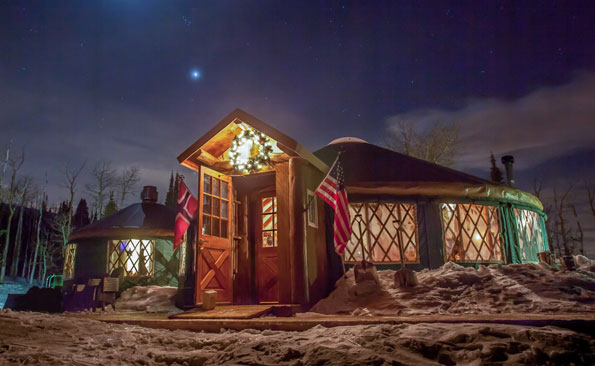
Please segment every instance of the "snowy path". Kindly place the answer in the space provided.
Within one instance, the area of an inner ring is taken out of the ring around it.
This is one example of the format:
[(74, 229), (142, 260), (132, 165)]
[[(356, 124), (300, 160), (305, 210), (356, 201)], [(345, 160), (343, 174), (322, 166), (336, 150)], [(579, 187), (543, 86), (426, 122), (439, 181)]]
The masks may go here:
[(512, 365), (521, 364), (543, 364), (547, 361), (557, 364), (595, 364), (595, 341), (589, 336), (553, 327), (536, 328), (508, 325), (464, 324), (435, 324), (365, 325), (328, 328), (318, 326), (303, 332), (290, 332), (265, 330), (223, 331), (219, 333), (202, 333), (143, 328), (135, 326), (110, 324), (70, 316), (9, 312), (0, 314), (0, 365), (233, 365), (411, 365), (466, 364), (475, 365), (497, 363)]

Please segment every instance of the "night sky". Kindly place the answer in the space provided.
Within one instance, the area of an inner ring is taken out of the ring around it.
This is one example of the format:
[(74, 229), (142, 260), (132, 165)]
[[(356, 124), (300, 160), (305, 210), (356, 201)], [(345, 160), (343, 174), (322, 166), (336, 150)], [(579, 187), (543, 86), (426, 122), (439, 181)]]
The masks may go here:
[(163, 198), (171, 169), (176, 169), (187, 175), (193, 173), (177, 165), (176, 156), (232, 110), (238, 107), (262, 119), (314, 151), (339, 136), (356, 136), (381, 145), (386, 132), (396, 119), (414, 119), (424, 123), (455, 121), (460, 124), (462, 141), (456, 167), (486, 178), (491, 150), (498, 156), (511, 153), (516, 156), (519, 185), (528, 190), (534, 175), (545, 175), (550, 186), (575, 177), (594, 178), (595, 138), (595, 7), (591, 1), (474, 1), (466, 2), (374, 1), (210, 1), (88, 0), (84, 1), (4, 1), (0, 3), (0, 146), (10, 141), (25, 150), (27, 159), (22, 172), (35, 176), (40, 184), (47, 171), (50, 200), (56, 202), (66, 197), (58, 170), (64, 165), (109, 158), (116, 167), (140, 166), (143, 184), (157, 185)]

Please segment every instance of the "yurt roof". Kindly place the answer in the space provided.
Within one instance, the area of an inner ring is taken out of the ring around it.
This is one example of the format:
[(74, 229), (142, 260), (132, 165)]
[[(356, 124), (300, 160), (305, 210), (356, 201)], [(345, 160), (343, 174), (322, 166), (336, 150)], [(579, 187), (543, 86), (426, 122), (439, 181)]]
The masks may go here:
[(373, 144), (348, 140), (338, 139), (313, 153), (330, 167), (333, 163), (337, 155), (341, 150), (341, 160), (344, 170), (345, 184), (350, 194), (369, 195), (383, 195), (417, 197), (421, 196), (461, 198), (477, 200), (502, 201), (519, 204), (542, 210), (543, 206), (538, 198), (528, 193), (507, 186), (494, 184), (484, 179), (452, 169), (396, 152)]
[(138, 203), (133, 204), (111, 215), (80, 228), (74, 230), (69, 237), (69, 241), (73, 241), (90, 238), (112, 238), (116, 239), (131, 238), (173, 237), (176, 212), (165, 206), (157, 203), (149, 202)]

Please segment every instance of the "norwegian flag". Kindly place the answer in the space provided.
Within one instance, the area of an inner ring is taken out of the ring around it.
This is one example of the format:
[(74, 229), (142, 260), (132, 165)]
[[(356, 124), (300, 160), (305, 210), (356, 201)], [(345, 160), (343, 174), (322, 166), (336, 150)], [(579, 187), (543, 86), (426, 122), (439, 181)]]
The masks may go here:
[(344, 184), (344, 173), (340, 159), (340, 153), (327, 174), (314, 193), (332, 207), (335, 213), (334, 218), (334, 231), (335, 251), (340, 255), (342, 255), (346, 245), (350, 238), (352, 231), (350, 223), (350, 217), (347, 193)]
[(177, 202), (178, 202), (178, 212), (176, 216), (174, 240), (174, 251), (181, 243), (184, 235), (189, 227), (198, 203), (196, 199), (190, 192), (182, 179), (179, 184), (179, 190)]

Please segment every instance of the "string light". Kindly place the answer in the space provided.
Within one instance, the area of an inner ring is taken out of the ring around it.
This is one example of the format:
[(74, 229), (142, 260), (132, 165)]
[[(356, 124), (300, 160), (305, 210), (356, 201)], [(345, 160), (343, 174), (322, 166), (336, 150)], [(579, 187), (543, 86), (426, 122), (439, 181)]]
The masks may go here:
[[(260, 132), (251, 129), (243, 131), (235, 137), (230, 148), (229, 156), (232, 167), (237, 170), (247, 173), (253, 172), (262, 169), (262, 167), (270, 164), (270, 155), (273, 150), (272, 142), (268, 139), (266, 135)], [(253, 150), (256, 153), (253, 155)]]

